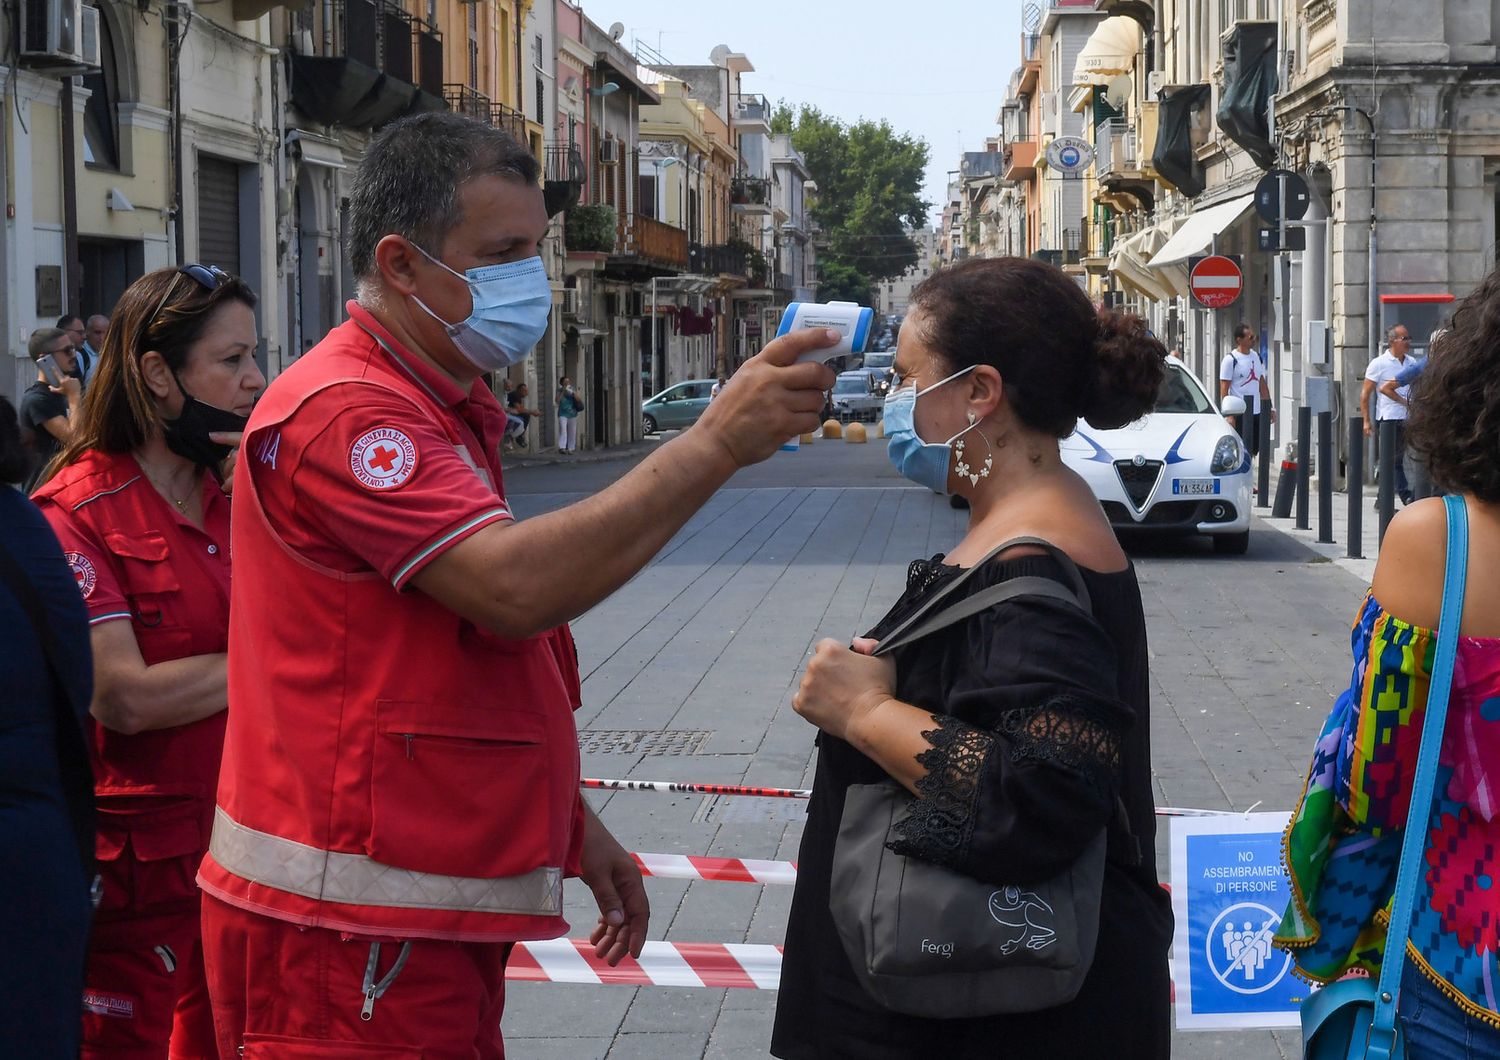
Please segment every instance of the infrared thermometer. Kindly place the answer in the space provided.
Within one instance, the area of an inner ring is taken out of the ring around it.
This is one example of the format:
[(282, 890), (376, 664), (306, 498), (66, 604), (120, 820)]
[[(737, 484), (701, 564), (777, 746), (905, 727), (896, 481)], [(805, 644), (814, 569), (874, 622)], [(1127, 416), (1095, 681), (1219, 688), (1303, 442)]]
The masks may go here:
[(823, 362), (851, 354), (863, 353), (873, 325), (873, 309), (850, 302), (835, 301), (827, 303), (793, 302), (787, 306), (777, 331), (777, 338), (805, 328), (824, 328), (840, 332), (841, 340), (837, 345), (808, 352), (798, 357), (798, 361), (812, 361)]

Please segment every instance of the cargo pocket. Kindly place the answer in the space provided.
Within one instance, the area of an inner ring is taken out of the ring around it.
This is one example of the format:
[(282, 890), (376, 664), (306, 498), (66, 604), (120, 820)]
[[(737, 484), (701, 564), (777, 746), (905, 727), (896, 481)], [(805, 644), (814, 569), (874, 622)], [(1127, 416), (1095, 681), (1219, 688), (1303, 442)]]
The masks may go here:
[(179, 578), (171, 563), (171, 553), (165, 537), (155, 531), (132, 536), (112, 531), (105, 534), (105, 544), (115, 557), (121, 574), (121, 587), (129, 603), (139, 648), (146, 666), (183, 657), (191, 652), (191, 636), (189, 631), (176, 624), (181, 618), (167, 612), (182, 589)]
[(101, 797), (97, 815), (96, 852), (101, 878), (100, 914), (130, 914), (183, 905), (197, 900), (196, 873), (206, 846), (202, 832), (201, 807), (197, 800), (160, 796), (122, 797)]
[(383, 864), (442, 875), (489, 878), (521, 875), (547, 864), (550, 850), (550, 803), (546, 730), (542, 716), (484, 708), (379, 700), (372, 768), (370, 857)]

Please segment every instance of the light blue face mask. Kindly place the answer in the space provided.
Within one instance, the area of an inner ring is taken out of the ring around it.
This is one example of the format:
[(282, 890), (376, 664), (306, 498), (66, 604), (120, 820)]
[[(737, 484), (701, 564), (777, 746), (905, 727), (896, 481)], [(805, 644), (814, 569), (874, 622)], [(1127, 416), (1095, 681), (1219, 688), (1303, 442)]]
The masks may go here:
[(471, 315), (460, 323), (448, 323), (431, 310), (421, 299), (412, 296), (417, 305), (444, 326), (455, 347), (481, 371), (499, 371), (525, 359), (546, 331), (551, 311), (552, 295), (544, 265), (539, 255), (519, 261), (470, 269), (462, 275), (413, 243), (424, 256), (468, 284), (472, 300)]
[(953, 454), (951, 444), (978, 424), (973, 423), (943, 443), (924, 442), (917, 433), (914, 423), (915, 406), (917, 398), (967, 373), (977, 366), (970, 366), (920, 391), (910, 385), (888, 392), (884, 405), (884, 427), (888, 440), (888, 456), (895, 468), (904, 478), (941, 494), (949, 494), (948, 481)]

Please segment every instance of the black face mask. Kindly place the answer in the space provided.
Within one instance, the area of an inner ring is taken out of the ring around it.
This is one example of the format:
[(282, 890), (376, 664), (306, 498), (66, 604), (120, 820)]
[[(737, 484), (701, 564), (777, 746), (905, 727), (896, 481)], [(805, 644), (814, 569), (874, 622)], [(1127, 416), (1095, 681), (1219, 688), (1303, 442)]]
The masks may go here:
[(191, 396), (177, 379), (177, 384), (184, 397), (183, 407), (178, 418), (164, 421), (164, 440), (171, 451), (188, 460), (213, 472), (216, 478), (220, 478), (220, 465), (232, 450), (231, 446), (215, 442), (208, 436), (213, 432), (243, 432), (248, 422), (248, 418), (203, 402)]

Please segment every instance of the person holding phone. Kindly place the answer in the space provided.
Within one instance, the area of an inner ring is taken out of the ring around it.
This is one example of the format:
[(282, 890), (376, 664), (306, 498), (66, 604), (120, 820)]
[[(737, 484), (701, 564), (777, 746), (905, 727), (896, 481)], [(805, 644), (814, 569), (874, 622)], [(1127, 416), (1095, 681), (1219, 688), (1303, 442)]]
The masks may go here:
[(97, 374), (62, 450), (45, 470), (34, 498), (57, 535), (89, 616), (95, 675), (89, 732), (98, 816), (95, 845), (102, 887), (85, 971), (83, 1057), (214, 1056), (216, 1049), (200, 944), (200, 894), (194, 878), (208, 846), (225, 728), (230, 580), (229, 503), (224, 487), (241, 430), (265, 381), (256, 362), (255, 295), (245, 283), (214, 267), (195, 264), (149, 272), (126, 289), (103, 343)]
[(82, 383), (73, 375), (76, 365), (76, 351), (68, 332), (55, 328), (40, 328), (33, 333), (28, 341), (28, 352), (38, 367), (38, 380), (23, 393), (19, 411), (19, 420), (23, 433), (29, 440), (32, 457), (32, 467), (23, 484), (27, 492), (35, 485), (43, 469), (72, 435), (72, 425), (82, 397)]

